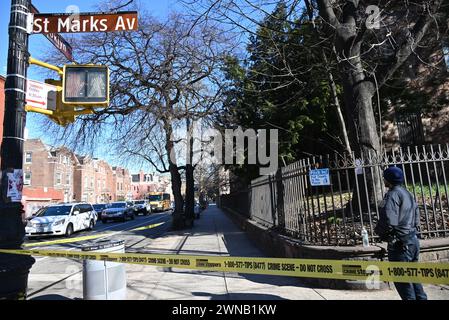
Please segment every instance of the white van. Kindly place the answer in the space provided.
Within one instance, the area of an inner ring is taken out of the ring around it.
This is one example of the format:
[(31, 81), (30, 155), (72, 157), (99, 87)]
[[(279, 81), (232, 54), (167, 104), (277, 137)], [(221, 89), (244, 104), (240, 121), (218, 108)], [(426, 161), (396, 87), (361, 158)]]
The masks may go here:
[(63, 204), (53, 205), (39, 211), (27, 224), (25, 231), (27, 237), (40, 236), (38, 237), (45, 236), (62, 235), (69, 236), (78, 231), (85, 230), (92, 230), (96, 224), (97, 218), (97, 214), (91, 205), (87, 203), (71, 203), (69, 204)]

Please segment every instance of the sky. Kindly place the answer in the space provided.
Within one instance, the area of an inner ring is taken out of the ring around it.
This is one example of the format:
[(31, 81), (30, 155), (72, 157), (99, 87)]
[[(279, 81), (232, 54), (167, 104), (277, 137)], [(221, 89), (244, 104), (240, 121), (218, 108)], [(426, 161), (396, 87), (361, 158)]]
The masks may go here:
[[(81, 12), (91, 12), (95, 11), (95, 4), (99, 2), (96, 0), (33, 0), (32, 3), (41, 13), (65, 13), (72, 6), (77, 6)], [(6, 75), (6, 69), (8, 49), (8, 29), (10, 10), (10, 0), (0, 0), (0, 75)], [(141, 4), (155, 17), (165, 18), (171, 10), (178, 9), (179, 5), (176, 0), (140, 0)], [(28, 138), (40, 138), (46, 143), (51, 144), (51, 138), (45, 135), (45, 131), (40, 128), (40, 122), (44, 116), (36, 114), (28, 113), (27, 118), (27, 130)], [(29, 49), (30, 55), (40, 58), (43, 52), (47, 52), (52, 45), (44, 36), (40, 35), (30, 35)], [(46, 75), (41, 68), (34, 66), (29, 68), (28, 78), (39, 81), (44, 81)], [(96, 150), (94, 156), (107, 161), (112, 165), (120, 165), (113, 155), (104, 150)], [(136, 172), (141, 169), (145, 170), (154, 171), (149, 167), (145, 167), (141, 168), (141, 165), (129, 166), (128, 167), (132, 172)]]

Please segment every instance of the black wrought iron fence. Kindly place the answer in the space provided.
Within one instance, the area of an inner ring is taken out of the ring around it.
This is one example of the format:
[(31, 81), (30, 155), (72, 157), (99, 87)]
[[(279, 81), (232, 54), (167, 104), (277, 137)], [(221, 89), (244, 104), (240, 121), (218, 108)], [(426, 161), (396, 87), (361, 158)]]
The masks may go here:
[[(222, 206), (235, 209), (242, 213), (248, 213), (251, 219), (310, 244), (321, 245), (356, 245), (361, 243), (361, 233), (363, 226), (368, 231), (371, 243), (377, 241), (374, 229), (379, 217), (379, 203), (386, 191), (382, 177), (383, 170), (390, 166), (399, 166), (405, 172), (405, 186), (414, 196), (419, 206), (421, 214), (421, 230), (423, 238), (447, 237), (449, 233), (449, 188), (447, 178), (449, 174), (449, 145), (410, 147), (386, 152), (380, 156), (369, 155), (365, 158), (357, 158), (353, 155), (342, 156), (338, 155), (307, 158), (280, 169), (276, 175), (261, 177), (253, 181), (249, 190), (235, 195), (223, 196)], [(330, 183), (326, 186), (312, 186), (310, 180), (310, 171), (317, 168), (329, 168)]]

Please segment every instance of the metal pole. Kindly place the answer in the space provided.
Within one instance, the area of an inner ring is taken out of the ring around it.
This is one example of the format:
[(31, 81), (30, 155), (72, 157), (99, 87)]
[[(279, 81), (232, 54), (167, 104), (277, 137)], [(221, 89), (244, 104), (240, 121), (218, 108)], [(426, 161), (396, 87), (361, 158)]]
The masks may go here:
[[(26, 119), (25, 105), (26, 93), (26, 81), (29, 55), (28, 48), (27, 17), (30, 10), (30, 0), (11, 0), (11, 12), (9, 28), (9, 49), (8, 54), (7, 77), (5, 87), (5, 112), (3, 132), (3, 140), (1, 148), (0, 212), (0, 249), (20, 249), (25, 235), (24, 225), (22, 221), (23, 206), (21, 202), (21, 195), (23, 184), (23, 156), (24, 134)], [(32, 257), (6, 254), (0, 254), (0, 299), (25, 299), (27, 286), (28, 274), (31, 267), (35, 261)]]

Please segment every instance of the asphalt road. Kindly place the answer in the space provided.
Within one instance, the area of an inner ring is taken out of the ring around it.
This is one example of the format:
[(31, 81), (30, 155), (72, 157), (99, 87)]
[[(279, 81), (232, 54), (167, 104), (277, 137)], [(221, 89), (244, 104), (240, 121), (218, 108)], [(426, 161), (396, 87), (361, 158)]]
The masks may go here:
[[(136, 228), (148, 225), (162, 223), (166, 223), (170, 220), (171, 214), (171, 211), (151, 214), (150, 216), (135, 216), (135, 220), (129, 220), (125, 222), (112, 222), (104, 223), (98, 220), (93, 230), (90, 231), (86, 230), (74, 233), (71, 237), (59, 236), (54, 236), (26, 238), (24, 243), (26, 246), (31, 245), (37, 245), (42, 242), (56, 241), (66, 239), (72, 239), (76, 240), (78, 238), (100, 234), (109, 233), (117, 233), (128, 232)], [(59, 250), (61, 247), (74, 246), (70, 244), (57, 244), (53, 245), (33, 246), (33, 248), (44, 248), (57, 246)], [(155, 229), (155, 230), (149, 229), (143, 234), (151, 236), (157, 230), (156, 234), (160, 233), (160, 229), (167, 229), (162, 226)]]
[[(136, 216), (135, 220), (131, 220), (124, 222), (109, 222), (104, 224), (99, 220), (92, 231), (83, 231), (75, 233), (69, 238), (75, 242), (67, 243), (48, 244), (49, 241), (56, 241), (68, 239), (65, 237), (44, 237), (28, 239), (24, 242), (26, 249), (63, 250), (79, 250), (84, 245), (97, 240), (77, 241), (78, 238), (95, 235), (106, 235), (98, 239), (125, 240), (125, 249), (138, 250), (145, 247), (151, 240), (161, 236), (170, 229), (171, 211), (156, 213), (146, 216)], [(36, 261), (31, 270), (28, 283), (28, 298), (30, 299), (42, 292), (54, 289), (56, 292), (58, 288), (70, 289), (70, 285), (79, 286), (79, 280), (82, 274), (82, 261), (67, 259), (58, 259), (46, 257), (35, 257)], [(132, 229), (153, 225), (160, 224), (162, 225), (147, 229), (136, 231)], [(38, 244), (45, 242), (41, 245)]]

